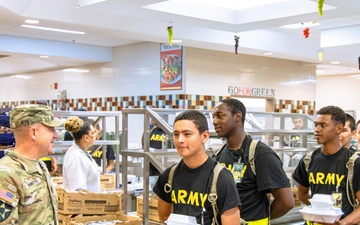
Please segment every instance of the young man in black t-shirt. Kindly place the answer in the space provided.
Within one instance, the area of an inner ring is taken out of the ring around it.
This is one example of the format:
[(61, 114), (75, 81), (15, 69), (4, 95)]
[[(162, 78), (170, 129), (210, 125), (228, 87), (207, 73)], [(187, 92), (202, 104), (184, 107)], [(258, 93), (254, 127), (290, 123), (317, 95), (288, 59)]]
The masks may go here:
[[(158, 212), (161, 223), (167, 220), (173, 209), (173, 213), (197, 217), (197, 224), (211, 224), (214, 216), (213, 210), (210, 202), (208, 198), (214, 172), (213, 171), (217, 162), (206, 154), (204, 146), (210, 135), (206, 118), (201, 112), (194, 110), (188, 110), (179, 114), (175, 119), (173, 133), (175, 146), (179, 154), (182, 158), (174, 172), (171, 190), (166, 191), (164, 187), (167, 184), (171, 167), (165, 170), (159, 177), (153, 188), (154, 193), (159, 196), (158, 205)], [(240, 209), (239, 211), (240, 202), (234, 181), (230, 172), (224, 167), (219, 174), (216, 187), (218, 197), (216, 201), (219, 213), (217, 218), (221, 225), (240, 225)]]
[[(298, 190), (299, 198), (305, 205), (310, 205), (309, 199), (313, 195), (318, 193), (323, 194), (331, 194), (336, 192), (340, 192), (342, 197), (340, 206), (344, 215), (333, 224), (358, 224), (360, 221), (360, 208), (354, 209), (352, 205), (353, 203), (349, 201), (347, 190), (347, 180), (348, 172), (346, 165), (352, 154), (349, 150), (342, 146), (339, 140), (339, 136), (343, 131), (346, 118), (345, 112), (341, 108), (334, 106), (327, 106), (320, 109), (316, 115), (314, 125), (314, 134), (318, 144), (322, 145), (312, 153), (310, 164), (306, 167), (303, 158), (299, 163), (292, 176), (295, 181), (298, 182)], [(355, 161), (354, 167), (353, 182), (353, 189), (358, 202), (360, 200), (360, 158)], [(315, 221), (307, 222), (309, 224)]]
[(346, 113), (346, 120), (343, 131), (341, 133), (339, 138), (341, 145), (347, 148), (353, 153), (354, 153), (357, 151), (357, 147), (353, 145), (351, 145), (351, 140), (356, 137), (356, 133), (355, 120), (352, 116)]
[[(251, 224), (262, 225), (269, 225), (269, 218), (274, 219), (282, 216), (288, 212), (294, 205), (294, 199), (290, 187), (290, 182), (282, 167), (282, 163), (278, 155), (268, 146), (260, 141), (256, 147), (254, 156), (256, 176), (252, 171), (249, 161), (249, 148), (252, 140), (251, 136), (247, 135), (244, 128), (246, 109), (243, 103), (236, 99), (230, 98), (222, 100), (215, 105), (213, 112), (213, 124), (218, 137), (222, 138), (226, 138), (226, 145), (217, 155), (217, 161), (226, 166), (235, 176), (234, 165), (242, 165), (241, 180), (234, 176), (241, 202), (241, 214), (242, 218)], [(266, 193), (271, 193), (274, 199), (271, 204), (270, 209), (270, 216), (269, 213), (269, 207), (270, 203)]]

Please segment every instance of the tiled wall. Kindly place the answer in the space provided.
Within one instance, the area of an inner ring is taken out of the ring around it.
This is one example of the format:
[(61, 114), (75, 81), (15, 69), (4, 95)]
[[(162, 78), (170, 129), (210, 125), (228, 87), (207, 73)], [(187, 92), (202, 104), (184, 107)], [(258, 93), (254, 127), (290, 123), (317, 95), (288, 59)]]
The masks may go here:
[(275, 112), (281, 112), (298, 113), (305, 114), (314, 115), (315, 111), (315, 102), (313, 101), (303, 101), (285, 100), (276, 100), (276, 103), (274, 109)]
[[(85, 108), (89, 111), (119, 111), (124, 108), (144, 108), (148, 107), (161, 108), (172, 108), (189, 109), (210, 110), (221, 100), (230, 96), (218, 96), (196, 95), (185, 95), (181, 94), (179, 95), (170, 95), (148, 96), (111, 97), (101, 98), (90, 98), (68, 99), (66, 105), (66, 109), (70, 111), (75, 111), (81, 108)], [(303, 113), (313, 115), (315, 107), (315, 102), (311, 101), (278, 100), (277, 100), (276, 99), (275, 112), (280, 112)], [(20, 104), (32, 104), (37, 101), (4, 102), (0, 103), (3, 108), (10, 108)], [(47, 100), (48, 104), (54, 109), (58, 109), (56, 102), (56, 100)]]

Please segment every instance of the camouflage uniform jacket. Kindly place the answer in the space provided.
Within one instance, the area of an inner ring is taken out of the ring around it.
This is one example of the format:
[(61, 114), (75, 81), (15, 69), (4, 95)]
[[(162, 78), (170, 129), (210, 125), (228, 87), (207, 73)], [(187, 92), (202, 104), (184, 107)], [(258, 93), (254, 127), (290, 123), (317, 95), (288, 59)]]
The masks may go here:
[(5, 155), (0, 161), (0, 225), (12, 225), (16, 224), (25, 225), (58, 225), (57, 212), (58, 199), (57, 198), (56, 191), (51, 181), (50, 175), (46, 168), (45, 164), (39, 160), (37, 161), (28, 159), (21, 156), (10, 150), (6, 150)]

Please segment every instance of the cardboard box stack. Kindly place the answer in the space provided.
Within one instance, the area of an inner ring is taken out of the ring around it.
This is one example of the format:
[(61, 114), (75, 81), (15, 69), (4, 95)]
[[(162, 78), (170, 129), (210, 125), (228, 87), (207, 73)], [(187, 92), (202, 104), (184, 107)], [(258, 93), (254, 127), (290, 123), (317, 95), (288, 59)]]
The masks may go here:
[[(115, 174), (104, 174), (100, 175), (100, 186), (101, 190), (109, 190), (116, 189), (116, 182), (115, 178), (116, 178)], [(63, 177), (61, 176), (53, 176), (52, 179), (52, 181), (55, 187), (57, 188), (61, 188), (63, 183)]]
[(68, 191), (61, 188), (57, 188), (57, 192), (59, 201), (58, 207), (59, 215), (59, 225), (81, 224), (83, 220), (85, 222), (91, 221), (118, 220), (123, 222), (114, 222), (114, 224), (120, 224), (124, 223), (127, 225), (137, 225), (142, 223), (142, 219), (138, 217), (133, 217), (122, 214), (122, 192), (102, 193), (93, 193), (84, 191), (80, 192), (76, 191)]
[(104, 175), (100, 175), (100, 186), (101, 190), (108, 190), (115, 189), (116, 187), (116, 182), (115, 178), (116, 178), (115, 174), (102, 174)]
[[(149, 212), (148, 216), (149, 220), (153, 221), (160, 222), (157, 209), (158, 205), (158, 196), (157, 196), (153, 194), (149, 196)], [(137, 199), (137, 215), (142, 218), (143, 216), (143, 196), (138, 196)]]
[(129, 216), (121, 214), (105, 215), (94, 216), (90, 215), (78, 215), (74, 217), (71, 215), (61, 215), (60, 213), (59, 218), (59, 224), (62, 225), (81, 225), (89, 223), (87, 222), (91, 222), (102, 221), (100, 222), (109, 221), (105, 224), (119, 225), (121, 224), (130, 225), (141, 225), (142, 223), (142, 219), (138, 217), (133, 216)]
[(87, 192), (67, 191), (61, 188), (57, 188), (57, 192), (59, 200), (59, 206), (58, 204), (59, 213), (64, 214), (82, 214), (86, 215), (91, 214), (115, 214), (122, 210), (122, 205), (121, 207), (122, 199), (122, 192), (118, 193), (95, 193)]
[(298, 192), (298, 188), (292, 187), (291, 190), (295, 200), (295, 204), (294, 207), (301, 207), (302, 203), (300, 199), (299, 198)]
[(56, 189), (57, 188), (61, 188), (63, 183), (63, 177), (61, 176), (53, 176), (51, 179)]

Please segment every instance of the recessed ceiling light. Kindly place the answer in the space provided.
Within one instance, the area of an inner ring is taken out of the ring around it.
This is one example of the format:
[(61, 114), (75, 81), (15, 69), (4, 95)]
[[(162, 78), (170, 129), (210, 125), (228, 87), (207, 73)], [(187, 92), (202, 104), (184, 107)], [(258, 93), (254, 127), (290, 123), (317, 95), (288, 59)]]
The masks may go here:
[(273, 55), (273, 52), (264, 52), (263, 55)]
[(62, 71), (67, 72), (82, 73), (87, 73), (91, 71), (84, 69), (70, 68), (69, 69), (65, 69)]
[(40, 22), (38, 20), (28, 19), (24, 21), (26, 22), (24, 23), (33, 24), (37, 24)]
[(341, 63), (337, 61), (333, 61), (334, 62), (330, 62), (332, 63), (330, 64), (337, 65)]
[(85, 34), (85, 32), (77, 31), (67, 30), (54, 28), (44, 27), (39, 26), (27, 25), (20, 25), (23, 27), (36, 29), (45, 30), (59, 32), (67, 33), (80, 34)]
[(307, 27), (311, 27), (320, 25), (321, 24), (315, 21), (311, 21), (313, 22), (307, 22), (292, 24), (281, 26), (278, 28), (289, 29), (295, 29)]
[(49, 58), (49, 56), (45, 55), (41, 55), (40, 58)]

